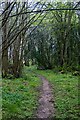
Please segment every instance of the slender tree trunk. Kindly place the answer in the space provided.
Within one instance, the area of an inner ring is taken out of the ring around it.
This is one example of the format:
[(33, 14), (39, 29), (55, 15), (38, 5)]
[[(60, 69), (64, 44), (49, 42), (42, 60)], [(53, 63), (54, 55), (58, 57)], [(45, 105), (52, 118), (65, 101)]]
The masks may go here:
[[(8, 71), (8, 48), (5, 48), (7, 44), (8, 40), (7, 39), (7, 20), (5, 24), (5, 19), (7, 15), (7, 12), (5, 12), (5, 14), (3, 16), (2, 27), (3, 25), (2, 32), (3, 32), (2, 41), (3, 45), (2, 43), (2, 77), (7, 77)], [(8, 3), (5, 3), (5, 9), (8, 5)]]
[[(13, 44), (13, 73), (14, 77), (19, 77), (18, 65), (19, 63), (19, 53), (20, 47), (21, 37), (21, 33), (17, 38), (15, 42)], [(19, 5), (20, 4), (16, 4), (16, 15), (18, 13)], [(16, 22), (16, 27), (17, 25), (17, 20)], [(19, 18), (18, 21), (19, 23)]]

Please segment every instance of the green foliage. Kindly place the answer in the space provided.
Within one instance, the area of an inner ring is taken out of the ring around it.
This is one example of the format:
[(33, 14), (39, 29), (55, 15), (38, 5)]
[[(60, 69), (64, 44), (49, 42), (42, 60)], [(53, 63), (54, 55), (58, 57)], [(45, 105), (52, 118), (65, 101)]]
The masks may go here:
[(3, 101), (2, 100), (3, 104), (3, 111), (2, 109), (3, 120), (5, 120), (9, 119), (14, 120), (15, 118), (15, 120), (23, 118), (25, 119), (28, 118), (32, 118), (34, 115), (36, 108), (37, 110), (38, 101), (37, 103), (38, 93), (36, 88), (40, 85), (40, 81), (39, 80), (35, 75), (35, 74), (30, 72), (25, 68), (27, 70), (24, 70), (25, 72), (23, 77), (18, 79), (3, 79), (3, 93), (2, 91), (3, 97), (2, 95)]
[[(67, 70), (71, 71), (73, 70), (72, 67), (74, 66), (75, 70), (77, 65), (78, 67), (80, 64), (80, 53), (79, 55), (80, 47), (80, 34), (79, 30), (80, 26), (80, 18), (75, 11), (69, 10), (57, 10), (59, 11), (53, 10), (55, 11), (49, 11), (49, 12), (45, 18), (41, 23), (41, 24), (37, 26), (36, 30), (29, 36), (30, 40), (29, 41), (31, 56), (36, 59), (37, 62), (39, 67), (43, 67), (46, 69), (51, 69), (56, 66), (58, 67), (62, 67), (61, 69), (65, 71), (67, 71)], [(55, 2), (57, 3), (51, 2), (53, 3), (48, 3), (47, 6), (48, 9), (51, 8), (61, 9), (66, 8), (74, 8), (74, 4), (69, 2), (61, 3), (63, 2)], [(33, 25), (38, 24), (37, 20), (36, 23)], [(43, 17), (41, 16), (39, 19), (40, 19)]]

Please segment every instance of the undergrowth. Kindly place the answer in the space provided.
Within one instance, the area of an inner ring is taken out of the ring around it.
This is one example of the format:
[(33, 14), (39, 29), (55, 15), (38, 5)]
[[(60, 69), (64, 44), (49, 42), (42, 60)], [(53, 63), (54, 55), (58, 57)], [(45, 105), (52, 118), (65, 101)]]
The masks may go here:
[(80, 91), (79, 84), (79, 78), (80, 80), (79, 76), (73, 76), (72, 73), (66, 73), (62, 74), (59, 72), (55, 72), (55, 70), (36, 70), (34, 66), (34, 71), (38, 74), (42, 75), (47, 78), (50, 82), (52, 87), (54, 100), (55, 102), (54, 101), (55, 109), (55, 118), (59, 118), (60, 120), (64, 120), (66, 118), (73, 119), (73, 120), (77, 119), (78, 120), (80, 115), (79, 112), (80, 107), (79, 94), (79, 89)]
[(3, 107), (2, 112), (2, 120), (17, 120), (29, 118), (33, 118), (36, 110), (37, 108), (38, 102), (37, 98), (38, 100), (38, 94), (37, 87), (39, 87), (40, 83), (40, 81), (36, 76), (34, 73), (29, 72), (26, 68), (26, 66), (23, 71), (23, 73), (22, 78), (14, 79), (3, 79), (2, 82), (3, 80), (2, 96), (2, 104), (3, 102), (2, 109)]
[(56, 70), (37, 70), (35, 65), (30, 67), (26, 67), (24, 68), (22, 78), (16, 79), (3, 79), (3, 120), (19, 120), (25, 118), (23, 119), (29, 118), (33, 118), (38, 105), (38, 97), (39, 93), (37, 89), (41, 84), (41, 81), (38, 79), (37, 74), (39, 74), (47, 78), (51, 84), (53, 93), (55, 110), (55, 118), (57, 118), (61, 120), (63, 120), (66, 118), (74, 120), (78, 120), (80, 115), (79, 112), (80, 103), (79, 98), (79, 81), (80, 77), (74, 76), (73, 77), (72, 73), (64, 73), (64, 74), (57, 72), (54, 71)]

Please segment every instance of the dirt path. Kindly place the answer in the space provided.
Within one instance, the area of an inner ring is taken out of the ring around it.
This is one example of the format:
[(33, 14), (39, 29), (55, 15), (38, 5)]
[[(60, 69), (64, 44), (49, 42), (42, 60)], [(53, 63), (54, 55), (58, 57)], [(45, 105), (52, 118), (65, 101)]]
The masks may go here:
[(52, 93), (51, 88), (47, 79), (44, 77), (40, 75), (39, 76), (39, 77), (42, 81), (41, 91), (41, 95), (39, 99), (39, 106), (37, 110), (37, 118), (52, 118), (50, 117), (54, 116), (54, 102)]

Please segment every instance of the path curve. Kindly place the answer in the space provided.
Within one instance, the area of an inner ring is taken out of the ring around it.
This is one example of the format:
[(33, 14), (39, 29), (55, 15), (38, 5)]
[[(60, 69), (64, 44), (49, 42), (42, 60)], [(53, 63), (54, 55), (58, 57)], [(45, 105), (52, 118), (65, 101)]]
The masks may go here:
[(54, 107), (54, 102), (52, 92), (51, 87), (48, 80), (44, 77), (40, 75), (37, 76), (42, 80), (41, 93), (41, 95), (39, 99), (39, 105), (37, 111), (37, 118), (50, 118), (54, 116), (55, 113), (54, 110), (55, 112)]

